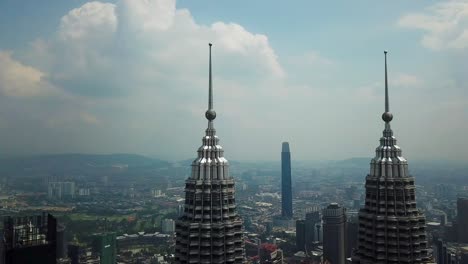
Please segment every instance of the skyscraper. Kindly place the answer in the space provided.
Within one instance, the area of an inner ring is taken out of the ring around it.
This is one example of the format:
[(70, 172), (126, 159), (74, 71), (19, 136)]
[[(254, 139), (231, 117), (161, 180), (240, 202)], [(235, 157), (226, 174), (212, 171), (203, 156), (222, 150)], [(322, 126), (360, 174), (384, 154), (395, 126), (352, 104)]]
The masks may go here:
[(198, 150), (198, 157), (192, 163), (192, 174), (186, 181), (184, 214), (176, 221), (176, 234), (175, 263), (244, 263), (245, 254), (243, 236), (243, 222), (236, 210), (235, 195), (235, 183), (233, 178), (229, 173), (228, 161), (224, 157), (223, 149), (220, 145), (213, 123), (217, 113), (213, 110), (211, 56), (211, 44), (209, 44), (209, 96), (208, 109), (204, 115), (208, 120), (208, 127), (202, 140), (203, 144)]
[(116, 263), (117, 244), (116, 243), (116, 234), (112, 232), (107, 233), (95, 234), (93, 236), (93, 251), (99, 255), (101, 264), (112, 264)]
[(306, 247), (310, 250), (311, 250), (314, 242), (316, 241), (320, 241), (320, 238), (319, 229), (317, 229), (317, 225), (320, 226), (321, 224), (320, 212), (318, 211), (314, 211), (306, 213), (305, 218), (305, 225), (306, 235), (305, 239)]
[(323, 210), (323, 255), (324, 261), (328, 261), (333, 264), (345, 264), (345, 258), (346, 225), (346, 219), (345, 208), (341, 207), (336, 203), (332, 203)]
[(44, 214), (36, 216), (8, 217), (4, 218), (4, 224), (2, 250), (2, 259), (0, 259), (0, 263), (11, 264), (26, 264), (33, 263), (56, 264), (57, 249), (56, 245), (57, 233), (57, 222), (56, 218), (49, 214)]
[(301, 251), (305, 251), (305, 238), (306, 234), (305, 225), (305, 220), (296, 220), (296, 250)]
[(282, 145), (281, 159), (282, 179), (282, 217), (288, 218), (292, 218), (293, 214), (292, 201), (292, 195), (291, 172), (291, 159), (289, 146), (289, 142), (283, 142)]
[(376, 149), (376, 156), (371, 160), (370, 171), (366, 178), (366, 191), (365, 206), (359, 212), (358, 248), (353, 257), (353, 263), (371, 263), (375, 264), (382, 263), (423, 263), (428, 260), (425, 216), (416, 206), (414, 177), (410, 176), (406, 159), (402, 157), (400, 147), (396, 145), (396, 139), (390, 126), (393, 116), (390, 112), (389, 107), (387, 67), (387, 53), (385, 50), (385, 111), (382, 116), (385, 126), (379, 145)]
[(457, 200), (457, 215), (458, 237), (458, 241), (462, 243), (468, 243), (468, 198), (466, 197), (459, 197)]

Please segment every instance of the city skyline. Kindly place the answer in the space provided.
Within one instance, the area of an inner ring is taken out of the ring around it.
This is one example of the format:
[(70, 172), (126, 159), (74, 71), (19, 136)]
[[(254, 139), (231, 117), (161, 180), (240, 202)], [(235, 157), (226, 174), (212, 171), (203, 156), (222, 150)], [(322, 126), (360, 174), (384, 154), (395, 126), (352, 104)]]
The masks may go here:
[[(195, 118), (204, 112), (202, 92), (205, 88), (203, 47), (208, 42), (216, 43), (218, 56), (215, 83), (218, 88), (218, 108), (224, 115), (217, 127), (232, 160), (277, 160), (275, 146), (286, 139), (295, 146), (296, 160), (343, 159), (351, 157), (366, 157), (369, 149), (374, 147), (369, 139), (381, 130), (376, 122), (382, 101), (382, 74), (379, 68), (381, 50), (388, 49), (392, 52), (392, 65), (399, 70), (392, 74), (390, 85), (395, 99), (394, 113), (400, 117), (393, 124), (410, 160), (441, 159), (467, 160), (466, 142), (457, 140), (468, 130), (468, 117), (464, 69), (466, 54), (464, 38), (466, 1), (431, 2), (419, 1), (377, 5), (364, 1), (339, 5), (299, 2), (294, 5), (256, 3), (240, 9), (229, 3), (176, 1), (118, 1), (92, 2), (80, 1), (29, 3), (22, 1), (0, 2), (0, 102), (1, 156), (50, 153), (136, 153), (172, 160), (186, 159), (192, 155), (188, 146), (196, 147), (197, 135), (191, 132), (203, 129), (204, 123)], [(246, 153), (243, 145), (256, 145), (255, 149)], [(353, 139), (342, 137), (344, 128)], [(276, 21), (279, 14), (284, 14), (285, 19)]]

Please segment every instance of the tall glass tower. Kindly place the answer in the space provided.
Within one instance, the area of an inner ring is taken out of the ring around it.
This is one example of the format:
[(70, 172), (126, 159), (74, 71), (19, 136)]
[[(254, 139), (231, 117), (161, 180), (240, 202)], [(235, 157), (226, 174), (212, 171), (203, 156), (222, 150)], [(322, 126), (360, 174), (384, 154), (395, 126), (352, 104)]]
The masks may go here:
[(292, 193), (291, 172), (291, 155), (288, 142), (283, 142), (282, 145), (281, 159), (282, 181), (282, 217), (287, 218), (293, 218)]
[(396, 139), (390, 126), (393, 117), (389, 109), (387, 66), (387, 53), (385, 50), (385, 111), (382, 116), (385, 126), (379, 145), (376, 149), (376, 156), (371, 160), (370, 171), (366, 178), (366, 187), (365, 207), (359, 211), (358, 247), (353, 257), (353, 263), (373, 264), (420, 263), (425, 263), (429, 260), (428, 255), (428, 245), (426, 235), (426, 230), (425, 216), (417, 207), (415, 196), (415, 178), (409, 175), (407, 159), (403, 158), (401, 149), (396, 144)]
[(192, 174), (186, 181), (185, 192), (185, 206), (183, 215), (176, 222), (176, 232), (175, 263), (183, 264), (188, 263), (244, 263), (245, 255), (243, 235), (243, 222), (236, 209), (235, 196), (235, 183), (233, 178), (229, 173), (228, 161), (224, 157), (223, 150), (219, 143), (213, 123), (216, 113), (213, 109), (211, 58), (211, 44), (209, 44), (209, 96), (208, 109), (204, 115), (208, 120), (208, 127), (202, 140), (203, 144), (198, 150), (198, 156), (192, 163)]

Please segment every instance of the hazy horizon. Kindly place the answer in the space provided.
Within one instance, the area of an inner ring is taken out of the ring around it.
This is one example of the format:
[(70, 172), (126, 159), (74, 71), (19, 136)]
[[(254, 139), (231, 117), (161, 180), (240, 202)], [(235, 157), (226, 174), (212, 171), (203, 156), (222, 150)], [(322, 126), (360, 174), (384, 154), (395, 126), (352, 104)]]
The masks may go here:
[(208, 43), (213, 42), (214, 108), (218, 114), (214, 124), (228, 160), (279, 161), (282, 141), (289, 141), (293, 160), (306, 161), (343, 160), (354, 157), (372, 159), (384, 127), (381, 115), (384, 109), (384, 50), (389, 50), (388, 58), (390, 93), (390, 109), (394, 116), (391, 126), (407, 161), (439, 160), (468, 161), (468, 141), (464, 140), (468, 131), (468, 78), (465, 71), (468, 67), (468, 1), (397, 1), (382, 3), (361, 0), (334, 5), (330, 3), (250, 1), (223, 2), (215, 1), (162, 0), (70, 1), (53, 0), (46, 1), (0, 1), (0, 156), (7, 156), (67, 153), (135, 153), (167, 160), (194, 159), (207, 125), (204, 115), (207, 107), (208, 77)]

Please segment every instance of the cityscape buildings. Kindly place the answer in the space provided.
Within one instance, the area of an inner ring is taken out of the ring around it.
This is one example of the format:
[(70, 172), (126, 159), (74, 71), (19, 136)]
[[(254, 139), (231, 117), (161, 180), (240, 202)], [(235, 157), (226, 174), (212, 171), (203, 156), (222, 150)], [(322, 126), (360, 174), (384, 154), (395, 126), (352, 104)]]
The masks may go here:
[(176, 222), (176, 234), (175, 263), (243, 263), (245, 259), (245, 253), (243, 235), (243, 221), (237, 212), (235, 198), (235, 182), (229, 171), (228, 161), (224, 157), (224, 152), (219, 142), (213, 122), (216, 117), (216, 113), (213, 109), (212, 78), (211, 51), (212, 46), (210, 42), (209, 47), (209, 96), (208, 109), (204, 115), (208, 120), (208, 127), (202, 140), (203, 144), (198, 150), (198, 157), (192, 163), (191, 176), (186, 180), (185, 189), (185, 202), (184, 213)]
[(366, 178), (365, 205), (359, 212), (358, 248), (353, 258), (353, 263), (367, 263), (371, 264), (386, 263), (423, 263), (428, 261), (428, 247), (425, 228), (426, 224), (424, 215), (416, 206), (414, 178), (409, 174), (407, 161), (402, 156), (400, 147), (396, 145), (396, 139), (390, 126), (393, 116), (389, 108), (387, 65), (387, 51), (385, 51), (385, 111), (382, 116), (385, 126), (379, 145), (376, 149), (376, 156), (371, 160), (370, 171)]
[(287, 218), (293, 218), (292, 195), (291, 171), (291, 157), (290, 150), (288, 142), (282, 142), (281, 163), (281, 175), (282, 183), (281, 187), (282, 193), (281, 191), (282, 197), (282, 217)]
[(344, 264), (346, 256), (345, 255), (346, 229), (346, 225), (347, 221), (345, 208), (341, 207), (336, 203), (332, 203), (324, 209), (322, 214), (323, 216), (323, 255), (324, 261), (328, 261), (334, 264)]
[(75, 198), (75, 183), (73, 182), (49, 182), (48, 185), (48, 195), (49, 199)]

